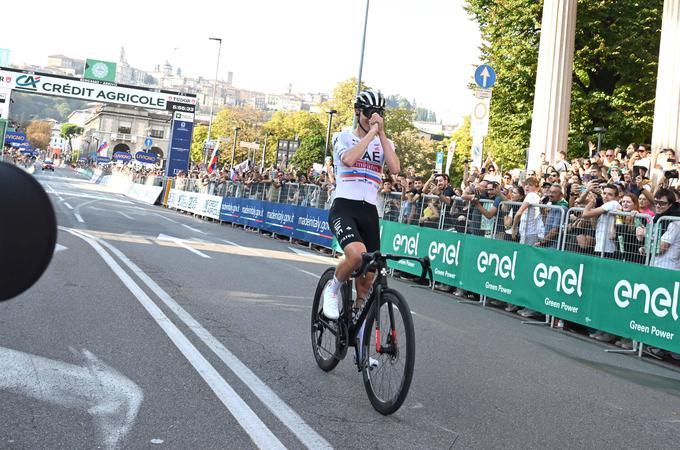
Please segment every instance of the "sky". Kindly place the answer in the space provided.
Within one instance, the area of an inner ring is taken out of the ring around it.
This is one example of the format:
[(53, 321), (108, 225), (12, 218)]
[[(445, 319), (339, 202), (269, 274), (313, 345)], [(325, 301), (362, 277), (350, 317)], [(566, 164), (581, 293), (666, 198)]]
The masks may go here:
[[(0, 27), (0, 48), (10, 48), (10, 63), (46, 65), (48, 55), (59, 54), (81, 59), (89, 58), (118, 61), (121, 47), (125, 48), (128, 63), (140, 69), (150, 70), (167, 60), (186, 76), (214, 79), (219, 45), (208, 38), (217, 36), (223, 40), (218, 78), (226, 80), (228, 71), (234, 72), (234, 87), (274, 93), (286, 93), (290, 82), (294, 93), (317, 92), (330, 93), (339, 82), (358, 75), (366, 0), (225, 0), (218, 2), (203, 0), (186, 1), (124, 0), (109, 2), (37, 0), (29, 4), (33, 14), (20, 20), (6, 20)], [(398, 94), (436, 112), (438, 119), (448, 123), (458, 123), (472, 108), (473, 93), (466, 88), (473, 79), (474, 67), (479, 64), (481, 39), (478, 27), (463, 9), (464, 0), (371, 0), (370, 4), (362, 80), (387, 95)]]

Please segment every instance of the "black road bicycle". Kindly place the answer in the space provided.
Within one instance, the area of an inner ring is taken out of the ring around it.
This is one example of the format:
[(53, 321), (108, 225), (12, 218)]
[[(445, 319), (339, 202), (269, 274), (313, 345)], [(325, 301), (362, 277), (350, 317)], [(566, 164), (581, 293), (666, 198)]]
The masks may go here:
[[(331, 372), (346, 355), (349, 347), (355, 347), (355, 362), (359, 371), (363, 374), (364, 385), (372, 406), (379, 412), (385, 415), (391, 414), (398, 410), (407, 396), (413, 375), (415, 356), (415, 333), (410, 309), (402, 294), (387, 286), (387, 260), (410, 260), (419, 262), (423, 270), (420, 279), (425, 280), (427, 275), (432, 281), (432, 274), (429, 258), (407, 257), (374, 252), (362, 254), (362, 265), (340, 289), (341, 303), (340, 317), (336, 320), (327, 319), (323, 314), (323, 291), (334, 275), (334, 268), (328, 268), (319, 280), (314, 297), (311, 322), (311, 336), (313, 352), (317, 363), (322, 370)], [(360, 311), (353, 311), (352, 288), (352, 279), (374, 270), (376, 274), (370, 293)]]

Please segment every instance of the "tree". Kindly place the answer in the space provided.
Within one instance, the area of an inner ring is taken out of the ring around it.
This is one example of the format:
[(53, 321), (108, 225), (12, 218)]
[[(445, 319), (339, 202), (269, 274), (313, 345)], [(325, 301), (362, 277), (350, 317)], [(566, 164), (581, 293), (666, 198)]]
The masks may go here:
[(390, 136), (394, 143), (396, 152), (400, 159), (400, 163), (403, 173), (408, 166), (415, 166), (416, 174), (428, 178), (435, 166), (436, 155), (439, 143), (422, 137), (416, 129), (409, 129)]
[(69, 150), (73, 150), (72, 143), (72, 138), (82, 135), (84, 131), (84, 128), (72, 123), (65, 123), (61, 125), (60, 136), (68, 141), (69, 145)]
[[(333, 109), (338, 112), (334, 117), (334, 130), (339, 130), (345, 127), (352, 125), (354, 117), (354, 103), (356, 96), (357, 78), (351, 78), (343, 82), (339, 83), (333, 91), (331, 100), (322, 104), (321, 108), (325, 111)], [(371, 88), (362, 82), (361, 91)]]
[[(208, 128), (204, 125), (198, 125), (194, 127), (191, 147), (190, 152), (190, 158), (193, 163), (198, 164), (203, 162), (204, 156), (204, 145), (207, 138), (207, 134)], [(224, 144), (221, 144), (221, 153), (224, 153), (225, 148)]]
[(414, 118), (414, 112), (406, 109), (388, 109), (385, 114), (385, 121), (384, 121), (386, 133), (390, 135), (416, 129), (415, 128), (412, 123)]
[(292, 159), (291, 162), (295, 167), (306, 172), (308, 168), (312, 167), (313, 163), (322, 163), (324, 158), (325, 146), (325, 136), (318, 133), (313, 133), (306, 136), (301, 140), (300, 145)]
[(32, 121), (27, 125), (26, 134), (29, 141), (34, 148), (46, 149), (51, 140), (51, 130), (52, 126), (50, 122), (44, 121)]
[(455, 142), (456, 146), (453, 157), (453, 160), (449, 174), (452, 186), (460, 186), (461, 182), (463, 178), (464, 168), (463, 160), (470, 158), (472, 143), (470, 121), (470, 116), (466, 116), (464, 119), (464, 123), (453, 133), (451, 137), (444, 142), (446, 149), (451, 142)]
[[(578, 4), (578, 10), (570, 123), (569, 148), (571, 155), (585, 154), (586, 148), (583, 143), (591, 134), (594, 126), (606, 126), (609, 130), (606, 137), (610, 142), (626, 144), (630, 141), (649, 141), (653, 116), (654, 89), (659, 46), (662, 2), (658, 0), (602, 0), (594, 2), (582, 0)], [(485, 150), (492, 150), (498, 162), (510, 167), (523, 167), (530, 136), (543, 4), (532, 0), (466, 0), (466, 9), (479, 24), (484, 44), (481, 48), (482, 57), (496, 69), (498, 76), (491, 103), (490, 122), (490, 133), (485, 142)]]

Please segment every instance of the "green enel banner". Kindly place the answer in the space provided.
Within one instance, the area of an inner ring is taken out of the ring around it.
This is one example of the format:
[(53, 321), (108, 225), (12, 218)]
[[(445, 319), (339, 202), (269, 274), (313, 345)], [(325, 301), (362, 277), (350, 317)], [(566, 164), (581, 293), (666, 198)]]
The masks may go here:
[[(657, 347), (680, 352), (680, 328), (678, 324), (678, 299), (680, 295), (680, 272), (523, 245), (480, 237), (383, 221), (381, 225), (381, 248), (383, 252), (411, 256), (428, 256), (431, 260), (435, 281), (460, 288), (510, 303), (523, 306), (573, 322), (639, 341)], [(389, 263), (391, 268), (417, 275), (421, 272), (419, 264), (402, 261)]]

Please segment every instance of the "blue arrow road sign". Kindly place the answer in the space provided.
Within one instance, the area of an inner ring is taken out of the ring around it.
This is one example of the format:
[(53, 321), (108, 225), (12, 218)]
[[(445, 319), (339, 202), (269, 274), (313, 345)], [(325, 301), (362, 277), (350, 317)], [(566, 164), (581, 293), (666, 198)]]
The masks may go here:
[(153, 140), (149, 137), (147, 137), (144, 142), (145, 147), (151, 147), (153, 143)]
[(493, 87), (496, 81), (496, 74), (493, 68), (486, 64), (484, 64), (477, 67), (475, 71), (475, 81), (478, 86), (485, 89), (489, 89)]

